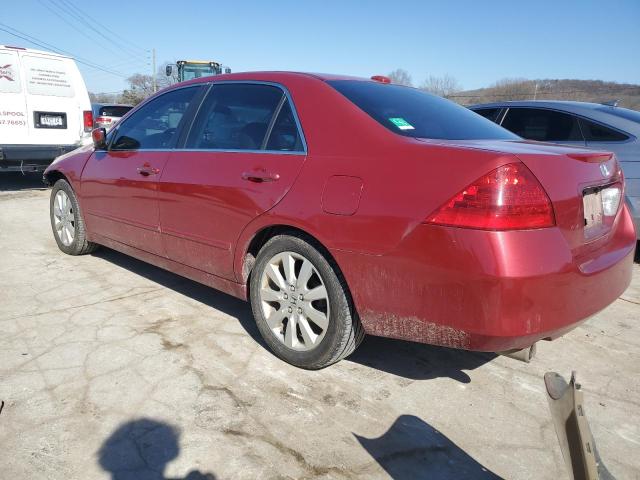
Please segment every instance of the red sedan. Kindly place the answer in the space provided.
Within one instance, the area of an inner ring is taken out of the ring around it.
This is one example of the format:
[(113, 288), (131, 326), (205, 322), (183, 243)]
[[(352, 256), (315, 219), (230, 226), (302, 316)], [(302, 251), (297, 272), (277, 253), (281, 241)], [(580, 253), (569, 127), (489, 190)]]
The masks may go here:
[(112, 131), (94, 130), (94, 144), (58, 158), (45, 172), (45, 180), (52, 185), (51, 220), (56, 242), (63, 252), (73, 255), (88, 253), (101, 244), (250, 301), (259, 330), (276, 355), (295, 365), (312, 369), (326, 366), (352, 353), (366, 333), (470, 350), (499, 351), (528, 348), (538, 340), (558, 337), (615, 300), (630, 283), (636, 237), (632, 221), (622, 198), (624, 184), (619, 165), (611, 154), (524, 141), (488, 120), (456, 104), (415, 89), (389, 84), (383, 76), (366, 79), (312, 74), (272, 72), (222, 75), (183, 83), (160, 92), (130, 112)]

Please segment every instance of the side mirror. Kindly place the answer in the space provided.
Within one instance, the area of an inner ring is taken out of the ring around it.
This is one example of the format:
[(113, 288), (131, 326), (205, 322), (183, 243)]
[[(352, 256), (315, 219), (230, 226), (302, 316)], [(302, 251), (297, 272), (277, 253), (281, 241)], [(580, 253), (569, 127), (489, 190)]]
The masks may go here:
[(166, 76), (171, 76), (173, 71), (172, 65), (166, 65), (165, 72)]
[(225, 72), (226, 74), (230, 74), (231, 73), (231, 69), (227, 67), (226, 69), (225, 67)]
[(106, 138), (107, 134), (105, 128), (97, 128), (92, 131), (92, 138), (95, 150), (106, 150), (107, 148)]

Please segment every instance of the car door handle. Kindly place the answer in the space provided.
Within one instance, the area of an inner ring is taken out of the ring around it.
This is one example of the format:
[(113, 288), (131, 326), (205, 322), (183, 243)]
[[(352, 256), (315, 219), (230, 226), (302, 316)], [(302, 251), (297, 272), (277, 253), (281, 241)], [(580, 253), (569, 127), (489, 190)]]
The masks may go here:
[(242, 173), (242, 179), (256, 183), (271, 182), (276, 181), (280, 178), (279, 174), (272, 173), (260, 171), (254, 171), (252, 172), (246, 172)]
[(137, 167), (137, 171), (140, 175), (145, 176), (155, 175), (159, 173), (161, 171), (157, 168), (155, 168), (148, 165), (144, 165), (141, 167)]

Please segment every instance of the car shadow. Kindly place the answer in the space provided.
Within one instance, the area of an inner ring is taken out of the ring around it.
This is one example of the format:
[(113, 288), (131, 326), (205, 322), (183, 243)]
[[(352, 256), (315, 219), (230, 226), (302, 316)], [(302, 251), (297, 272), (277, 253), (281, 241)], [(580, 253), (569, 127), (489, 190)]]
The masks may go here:
[[(359, 348), (346, 360), (412, 380), (423, 380), (442, 377), (448, 377), (463, 383), (470, 383), (470, 378), (464, 370), (473, 370), (496, 358), (496, 354), (464, 351), (380, 337), (366, 336)], [(117, 266), (128, 270), (172, 290), (238, 319), (241, 325), (250, 336), (265, 349), (269, 350), (258, 330), (248, 303), (227, 294), (108, 248), (103, 247), (92, 254)]]
[(250, 336), (263, 347), (268, 348), (263, 340), (255, 323), (249, 304), (244, 301), (212, 288), (129, 256), (105, 247), (102, 247), (91, 255), (100, 258), (143, 277), (214, 309), (219, 310), (237, 319), (241, 325)]
[(471, 379), (464, 370), (473, 370), (493, 360), (498, 355), (491, 353), (467, 351), (381, 337), (367, 336), (359, 348), (346, 360), (412, 380), (424, 380), (436, 378), (447, 377), (462, 383), (470, 383)]
[[(180, 451), (179, 442), (180, 432), (172, 425), (156, 420), (145, 418), (141, 418), (123, 423), (105, 440), (98, 452), (98, 461), (100, 466), (110, 474), (112, 480), (179, 480), (175, 477), (167, 478), (164, 474), (167, 464), (179, 456)], [(215, 480), (216, 476), (211, 473), (203, 473), (197, 470), (191, 470), (182, 480)]]
[(357, 440), (367, 451), (393, 479), (428, 479), (432, 480), (458, 478), (481, 479), (500, 479), (500, 477), (483, 466), (442, 433), (418, 417), (411, 415), (401, 415), (381, 437), (371, 439), (362, 437), (354, 433)]
[(0, 191), (40, 190), (44, 190), (48, 187), (44, 183), (42, 177), (42, 173), (27, 173), (23, 174), (19, 172), (3, 172), (0, 169)]

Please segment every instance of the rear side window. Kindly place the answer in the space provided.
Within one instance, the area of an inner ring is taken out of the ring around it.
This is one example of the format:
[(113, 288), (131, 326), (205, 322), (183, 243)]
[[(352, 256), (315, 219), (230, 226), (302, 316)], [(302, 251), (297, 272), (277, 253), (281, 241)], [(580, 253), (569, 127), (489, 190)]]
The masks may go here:
[(19, 61), (17, 52), (5, 51), (0, 51), (0, 93), (21, 93), (21, 83)]
[(250, 84), (222, 84), (213, 86), (202, 105), (189, 135), (185, 147), (191, 149), (234, 150), (261, 150), (273, 118), (284, 97), (282, 90), (274, 86)]
[(497, 123), (498, 117), (501, 110), (500, 108), (482, 108), (478, 109), (474, 109), (473, 111), (478, 114), (488, 119), (495, 123)]
[(266, 146), (266, 150), (279, 151), (295, 151), (299, 152), (303, 151), (303, 147), (296, 122), (290, 105), (288, 100), (286, 100), (282, 106), (270, 133), (268, 142)]
[(129, 111), (134, 107), (128, 106), (104, 106), (99, 108), (98, 116), (122, 117)]
[(396, 134), (412, 137), (439, 139), (517, 139), (516, 136), (468, 109), (443, 98), (415, 89), (398, 85), (384, 84), (368, 81), (346, 80), (328, 81), (328, 83), (352, 102), (381, 124)]
[(172, 148), (175, 141), (177, 131), (183, 117), (195, 95), (201, 87), (196, 86), (173, 90), (153, 99), (143, 106), (119, 125), (110, 149), (114, 150), (163, 149)]
[(541, 141), (555, 142), (562, 141), (584, 141), (580, 129), (576, 116), (552, 110), (533, 108), (520, 108), (510, 107), (502, 124), (503, 127), (526, 139)]
[(584, 119), (580, 119), (583, 134), (587, 142), (618, 142), (628, 140), (628, 136), (622, 133), (591, 121)]

